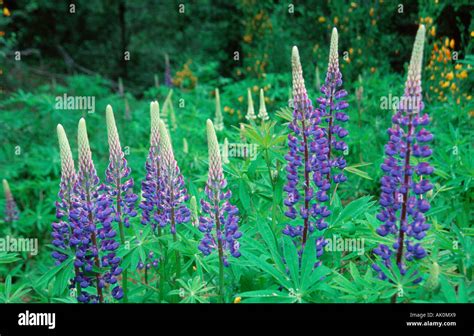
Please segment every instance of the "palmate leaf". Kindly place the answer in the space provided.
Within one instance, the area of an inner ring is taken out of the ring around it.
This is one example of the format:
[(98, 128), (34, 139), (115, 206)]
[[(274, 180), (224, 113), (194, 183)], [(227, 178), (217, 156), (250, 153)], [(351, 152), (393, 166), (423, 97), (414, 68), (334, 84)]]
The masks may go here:
[(285, 269), (280, 252), (278, 251), (277, 242), (276, 238), (273, 232), (270, 228), (268, 224), (262, 219), (257, 222), (258, 233), (261, 235), (266, 245), (270, 252), (272, 258), (275, 263), (281, 271), (284, 271)]
[(53, 288), (53, 293), (56, 295), (60, 295), (65, 292), (66, 288), (67, 289), (71, 279), (74, 277), (74, 265), (73, 260), (74, 259), (70, 258), (62, 264), (64, 264), (64, 265), (58, 273), (57, 273), (55, 282)]
[(325, 284), (324, 280), (326, 276), (328, 276), (331, 272), (329, 268), (323, 265), (320, 265), (314, 269), (313, 270), (310, 277), (307, 287), (302, 287), (302, 290), (310, 292), (313, 292), (317, 290), (321, 290), (324, 288)]
[(285, 236), (283, 240), (284, 254), (284, 258), (289, 271), (289, 273), (294, 285), (294, 290), (300, 287), (299, 261), (298, 252), (293, 241), (289, 237)]
[(12, 253), (0, 252), (0, 264), (6, 264), (15, 262), (19, 260), (21, 260), (16, 253)]
[(335, 214), (337, 216), (332, 221), (331, 226), (336, 226), (343, 223), (349, 219), (354, 220), (358, 218), (361, 215), (368, 212), (369, 209), (374, 206), (376, 202), (371, 200), (373, 196), (366, 196), (355, 200), (350, 203), (337, 214), (335, 213), (331, 216), (333, 219)]
[(245, 254), (245, 258), (255, 267), (259, 268), (263, 271), (269, 274), (282, 286), (287, 288), (291, 288), (292, 284), (289, 277), (276, 268), (271, 264), (261, 258), (257, 257), (251, 253), (247, 253), (249, 254)]
[(301, 287), (304, 289), (308, 288), (310, 281), (310, 276), (313, 270), (316, 259), (315, 238), (314, 236), (311, 236), (306, 243), (306, 247), (303, 251), (301, 262)]
[(34, 285), (39, 288), (41, 288), (46, 287), (55, 276), (56, 276), (64, 269), (72, 266), (72, 270), (73, 268), (73, 260), (72, 258), (68, 258), (67, 260), (60, 265), (56, 267), (53, 267), (47, 272), (40, 277), (39, 280), (35, 281)]
[(30, 289), (25, 289), (26, 285), (22, 285), (20, 286), (13, 292), (12, 278), (11, 275), (7, 275), (4, 286), (3, 290), (3, 294), (1, 291), (0, 294), (0, 303), (9, 303), (22, 302), (25, 295), (30, 292)]

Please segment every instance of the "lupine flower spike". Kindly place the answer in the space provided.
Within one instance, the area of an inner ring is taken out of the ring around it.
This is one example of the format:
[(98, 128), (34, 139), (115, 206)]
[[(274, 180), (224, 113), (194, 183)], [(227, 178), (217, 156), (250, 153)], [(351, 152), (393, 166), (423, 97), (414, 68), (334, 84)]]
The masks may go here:
[[(65, 132), (63, 126), (59, 124), (57, 127), (57, 132), (59, 144), (61, 163), (61, 175), (60, 188), (58, 196), (58, 201), (56, 201), (56, 217), (58, 221), (52, 224), (52, 230), (53, 245), (59, 249), (66, 251), (70, 245), (69, 241), (71, 238), (71, 229), (69, 225), (70, 219), (70, 214), (74, 200), (74, 190), (77, 178), (69, 143)], [(51, 256), (56, 260), (55, 265), (59, 265), (67, 259), (67, 254), (59, 251), (54, 251)]]
[(6, 179), (3, 179), (3, 186), (6, 203), (5, 214), (5, 222), (10, 224), (18, 220), (19, 216), (19, 212), (16, 204), (14, 200), (8, 183)]
[(238, 209), (230, 203), (231, 193), (230, 189), (226, 191), (227, 182), (223, 174), (223, 170), (221, 156), (217, 139), (213, 124), (211, 120), (207, 120), (207, 130), (209, 157), (209, 165), (208, 180), (205, 189), (207, 200), (201, 199), (201, 205), (203, 214), (200, 218), (199, 225), (199, 230), (205, 234), (198, 248), (205, 256), (210, 255), (212, 251), (217, 250), (219, 261), (219, 294), (223, 297), (224, 285), (224, 271), (223, 267), (229, 265), (229, 260), (228, 255), (238, 258), (240, 256), (238, 239), (243, 235), (238, 229)]
[(260, 89), (260, 103), (258, 116), (262, 121), (263, 122), (269, 119), (269, 117), (266, 109), (264, 93), (263, 89)]
[(333, 28), (331, 39), (329, 61), (327, 73), (325, 82), (321, 89), (323, 96), (318, 99), (320, 119), (326, 124), (324, 128), (325, 136), (328, 140), (328, 164), (330, 168), (326, 177), (336, 183), (340, 183), (346, 181), (346, 176), (342, 173), (347, 164), (343, 154), (347, 149), (347, 146), (343, 139), (348, 135), (348, 131), (341, 125), (349, 119), (347, 114), (343, 112), (348, 106), (348, 102), (342, 99), (347, 95), (347, 91), (342, 88), (342, 75), (339, 69), (338, 52), (338, 33), (336, 28)]
[[(171, 143), (171, 139), (163, 121), (160, 119), (158, 123), (160, 136), (160, 153), (161, 161), (160, 184), (159, 182), (162, 206), (162, 213), (158, 216), (159, 220), (159, 225), (162, 227), (169, 225), (171, 233), (175, 242), (177, 241), (177, 225), (190, 221), (190, 212), (185, 203), (189, 197), (184, 184), (184, 179), (182, 175), (175, 159)], [(178, 250), (175, 251), (176, 265), (176, 276), (180, 278), (180, 258)]]
[(250, 120), (254, 120), (258, 117), (255, 114), (253, 101), (251, 91), (252, 90), (248, 89), (248, 106), (247, 113), (245, 117), (247, 120), (252, 121)]
[(159, 104), (155, 101), (150, 104), (151, 129), (150, 132), (150, 146), (148, 155), (145, 166), (146, 170), (146, 175), (144, 180), (142, 183), (142, 200), (140, 206), (142, 210), (142, 216), (141, 223), (144, 225), (151, 225), (154, 232), (158, 227), (158, 233), (161, 234), (160, 217), (163, 212), (163, 205), (161, 199), (162, 196), (160, 182), (161, 184), (161, 161), (159, 149), (160, 139), (159, 125), (160, 117)]
[[(70, 244), (76, 249), (74, 266), (80, 268), (81, 272), (74, 278), (74, 283), (79, 283), (82, 291), (78, 298), (79, 302), (104, 302), (104, 296), (103, 292), (107, 285), (112, 287), (111, 294), (116, 299), (122, 299), (124, 290), (117, 284), (117, 277), (121, 274), (122, 270), (119, 266), (121, 259), (115, 254), (120, 244), (115, 241), (116, 232), (111, 225), (115, 215), (113, 201), (105, 190), (106, 186), (100, 184), (92, 159), (87, 133), (85, 120), (81, 118), (78, 129), (79, 165), (77, 179), (74, 190), (78, 200), (73, 202), (70, 216), (72, 233)], [(96, 286), (97, 294), (90, 293), (86, 288)]]
[(212, 121), (207, 120), (207, 131), (209, 155), (209, 166), (208, 179), (205, 190), (208, 201), (202, 199), (201, 203), (203, 214), (200, 218), (199, 230), (205, 234), (199, 246), (204, 255), (209, 255), (213, 250), (217, 250), (220, 258), (224, 265), (229, 265), (228, 254), (236, 257), (240, 256), (238, 239), (242, 234), (238, 230), (238, 209), (230, 203), (231, 191), (226, 189), (227, 182), (223, 174), (222, 162), (218, 144)]
[[(328, 225), (324, 219), (331, 214), (327, 207), (322, 204), (328, 200), (327, 190), (331, 187), (325, 176), (328, 170), (327, 161), (327, 140), (322, 129), (318, 125), (320, 121), (317, 111), (313, 107), (311, 101), (308, 97), (304, 82), (298, 49), (293, 46), (292, 59), (293, 94), (294, 103), (293, 120), (289, 125), (290, 132), (288, 136), (289, 153), (284, 157), (287, 161), (287, 182), (283, 189), (288, 193), (284, 202), (288, 209), (284, 214), (294, 221), (299, 217), (304, 223), (295, 225), (288, 224), (282, 232), (291, 237), (299, 237), (301, 241), (301, 253), (309, 236), (315, 229), (324, 230)], [(321, 257), (325, 241), (323, 237), (319, 237), (316, 241), (317, 256)]]
[[(425, 213), (430, 209), (430, 205), (423, 195), (434, 187), (426, 177), (433, 173), (433, 167), (425, 160), (433, 153), (427, 143), (433, 139), (433, 135), (423, 127), (429, 124), (429, 115), (420, 113), (424, 107), (422, 100), (421, 75), (425, 34), (425, 28), (422, 24), (417, 32), (407, 76), (404, 94), (400, 102), (398, 110), (392, 119), (393, 126), (388, 129), (389, 141), (385, 148), (386, 158), (381, 167), (384, 173), (381, 182), (382, 190), (380, 200), (382, 208), (377, 217), (383, 224), (377, 229), (377, 233), (382, 236), (392, 235), (396, 238), (392, 247), (380, 244), (374, 251), (388, 268), (392, 268), (392, 257), (396, 263), (402, 275), (406, 275), (408, 268), (407, 263), (424, 258), (427, 254), (420, 242), (425, 236), (430, 225), (426, 223)], [(384, 281), (389, 277), (375, 263), (373, 267), (378, 273), (378, 277)], [(415, 270), (415, 278), (413, 283), (419, 283), (422, 279)], [(416, 166), (411, 157), (416, 157)], [(391, 300), (396, 303), (396, 295)]]
[[(110, 196), (113, 201), (114, 222), (118, 223), (121, 243), (125, 245), (125, 234), (124, 227), (128, 228), (130, 225), (130, 218), (136, 216), (135, 204), (138, 198), (136, 194), (134, 194), (133, 189), (134, 183), (133, 178), (129, 178), (131, 171), (121, 147), (112, 107), (109, 104), (106, 109), (106, 116), (109, 150), (110, 154), (109, 159), (109, 164), (106, 171), (106, 182), (105, 187)], [(124, 301), (128, 302), (128, 270), (125, 269), (123, 275), (123, 281)]]
[(109, 164), (106, 171), (106, 183), (107, 189), (114, 202), (113, 208), (115, 215), (114, 221), (118, 223), (120, 231), (121, 241), (125, 242), (124, 230), (123, 226), (130, 227), (130, 217), (135, 217), (137, 213), (134, 208), (135, 203), (138, 198), (133, 192), (134, 183), (133, 178), (129, 178), (131, 171), (121, 147), (112, 107), (109, 104), (106, 109), (106, 115), (108, 138), (109, 150), (110, 154), (109, 159)]
[(161, 173), (160, 180), (160, 188), (163, 210), (159, 217), (159, 221), (161, 228), (170, 225), (171, 234), (176, 237), (176, 225), (183, 223), (188, 222), (190, 218), (190, 212), (184, 203), (189, 199), (184, 183), (184, 179), (176, 162), (173, 151), (169, 134), (164, 123), (161, 119), (158, 122), (159, 126), (160, 140)]
[(221, 108), (220, 98), (219, 89), (216, 88), (215, 90), (215, 94), (216, 106), (214, 122), (216, 131), (222, 131), (224, 128), (224, 122), (222, 113)]

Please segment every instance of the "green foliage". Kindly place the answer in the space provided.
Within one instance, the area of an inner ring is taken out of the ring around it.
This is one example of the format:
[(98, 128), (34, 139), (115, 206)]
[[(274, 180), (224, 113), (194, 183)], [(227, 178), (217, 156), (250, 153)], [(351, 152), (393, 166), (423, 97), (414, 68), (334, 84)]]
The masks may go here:
[[(287, 4), (270, 1), (242, 1), (237, 4), (210, 5), (210, 1), (186, 7), (191, 15), (164, 14), (168, 2), (144, 4), (125, 2), (125, 45), (131, 52), (131, 63), (124, 62), (117, 46), (122, 44), (122, 37), (110, 26), (123, 9), (94, 0), (77, 7), (77, 15), (64, 21), (64, 11), (47, 0), (37, 0), (11, 9), (12, 16), (0, 18), (7, 27), (23, 27), (14, 34), (0, 38), (0, 57), (11, 62), (11, 54), (19, 44), (41, 50), (41, 58), (35, 53), (5, 75), (5, 89), (0, 95), (0, 162), (2, 177), (9, 180), (12, 192), (21, 212), (19, 221), (10, 226), (0, 219), (0, 236), (35, 237), (39, 242), (39, 254), (0, 252), (0, 302), (76, 302), (77, 288), (70, 288), (68, 281), (74, 274), (72, 259), (58, 267), (53, 265), (50, 224), (56, 220), (54, 207), (59, 186), (60, 164), (55, 128), (60, 122), (68, 134), (74, 157), (77, 157), (76, 124), (81, 117), (86, 117), (94, 161), (100, 178), (104, 180), (109, 157), (105, 126), (105, 106), (110, 103), (114, 108), (120, 140), (135, 181), (135, 193), (139, 193), (149, 141), (149, 102), (158, 100), (171, 134), (174, 151), (190, 195), (203, 200), (208, 164), (205, 122), (215, 114), (213, 90), (219, 88), (226, 129), (217, 133), (219, 143), (249, 146), (246, 153), (235, 152), (223, 167), (232, 195), (231, 202), (239, 207), (242, 257), (231, 259), (231, 266), (226, 268), (224, 301), (287, 303), (302, 302), (388, 302), (393, 294), (400, 295), (398, 302), (474, 302), (474, 232), (472, 215), (474, 163), (472, 143), (472, 102), (426, 100), (426, 111), (431, 117), (430, 129), (436, 137), (433, 144), (434, 190), (426, 196), (433, 207), (427, 214), (431, 227), (423, 243), (429, 255), (419, 263), (418, 270), (425, 280), (417, 287), (410, 283), (410, 275), (391, 274), (392, 282), (379, 281), (371, 267), (375, 260), (371, 250), (380, 243), (389, 244), (393, 242), (376, 234), (380, 171), (392, 111), (381, 109), (381, 97), (403, 93), (404, 70), (413, 36), (405, 32), (421, 17), (432, 16), (439, 27), (438, 34), (456, 37), (461, 46), (461, 61), (472, 73), (473, 59), (469, 31), (474, 30), (465, 23), (446, 25), (442, 19), (446, 12), (455, 11), (450, 20), (470, 22), (470, 15), (463, 5), (433, 4), (422, 1), (407, 4), (406, 15), (398, 16), (384, 4), (374, 3), (372, 16), (371, 7), (339, 1), (306, 5), (297, 3), (293, 14), (289, 14)], [(288, 221), (283, 209), (287, 126), (292, 117), (291, 100), (290, 49), (293, 44), (300, 47), (307, 87), (314, 104), (319, 94), (314, 86), (314, 67), (318, 66), (323, 81), (326, 66), (329, 32), (337, 17), (341, 40), (341, 53), (347, 51), (350, 61), (341, 58), (342, 71), (349, 96), (348, 181), (331, 193), (331, 214), (324, 238), (335, 241), (342, 239), (363, 242), (363, 250), (325, 250), (322, 266), (314, 267), (315, 249), (305, 248), (300, 260), (295, 246), (281, 234)], [(214, 255), (205, 258), (197, 249), (202, 233), (190, 224), (179, 227), (177, 242), (168, 231), (157, 236), (136, 217), (126, 231), (127, 247), (122, 246), (117, 254), (123, 258), (122, 267), (128, 269), (129, 302), (218, 302), (218, 258)], [(190, 70), (199, 80), (194, 89), (167, 88), (153, 85), (153, 74), (163, 83), (164, 53), (170, 54), (173, 75), (191, 58)], [(247, 106), (246, 91), (250, 88), (257, 108), (259, 88), (264, 88), (270, 120), (247, 122), (244, 117)], [(56, 98), (65, 95), (95, 97), (95, 111), (55, 109)], [(90, 74), (63, 62), (64, 56), (56, 49), (59, 43), (78, 64), (94, 71)], [(151, 251), (159, 261), (158, 267), (140, 271), (137, 266), (146, 260)], [(56, 22), (54, 33), (43, 19), (46, 15)], [(117, 93), (117, 79), (123, 78), (125, 94)], [(181, 257), (179, 278), (175, 257), (177, 251)], [(236, 49), (244, 59), (236, 61), (231, 56)], [(471, 95), (471, 81), (460, 89)], [(271, 30), (256, 25), (257, 21), (271, 24)], [(82, 19), (83, 31), (71, 34)], [(263, 70), (255, 62), (267, 59)], [(186, 153), (182, 146), (184, 137), (189, 145)], [(0, 209), (5, 209), (5, 200), (0, 197)], [(50, 74), (40, 74), (46, 68)]]

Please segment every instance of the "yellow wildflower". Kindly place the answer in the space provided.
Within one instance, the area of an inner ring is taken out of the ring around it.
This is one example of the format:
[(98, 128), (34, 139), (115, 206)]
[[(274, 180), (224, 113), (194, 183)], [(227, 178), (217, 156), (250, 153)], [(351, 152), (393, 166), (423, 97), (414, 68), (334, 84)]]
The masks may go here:
[(450, 44), (450, 48), (453, 49), (454, 49), (455, 45), (455, 43), (454, 39), (451, 39)]
[(468, 77), (467, 71), (465, 70), (464, 70), (458, 74), (457, 77), (461, 79), (464, 79)]

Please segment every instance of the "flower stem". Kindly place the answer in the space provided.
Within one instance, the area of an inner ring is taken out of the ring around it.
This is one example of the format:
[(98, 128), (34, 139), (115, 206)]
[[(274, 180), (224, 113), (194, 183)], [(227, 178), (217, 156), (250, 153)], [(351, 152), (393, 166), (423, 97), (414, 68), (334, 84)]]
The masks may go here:
[[(398, 247), (396, 257), (396, 263), (399, 268), (401, 268), (402, 259), (403, 255), (404, 241), (404, 233), (403, 226), (406, 222), (407, 218), (407, 205), (410, 176), (408, 173), (410, 166), (411, 144), (407, 139), (411, 137), (412, 131), (412, 116), (410, 113), (409, 117), (407, 138), (406, 145), (407, 150), (406, 151), (404, 166), (404, 177), (403, 186), (405, 187), (405, 191), (403, 194), (403, 201), (401, 213), (399, 232)], [(397, 294), (394, 294), (391, 299), (391, 303), (396, 303), (397, 298)]]
[[(308, 144), (306, 132), (305, 120), (303, 116), (302, 122), (304, 149), (304, 170), (305, 168), (304, 175), (305, 183), (304, 188), (305, 200), (304, 207), (307, 212), (309, 207), (308, 192), (310, 183), (309, 170), (309, 157)], [(309, 226), (308, 220), (308, 216), (305, 216), (304, 221), (304, 226), (302, 240), (302, 248), (304, 248), (307, 238)]]
[[(96, 283), (97, 293), (99, 298), (99, 302), (103, 304), (103, 295), (102, 290), (99, 285), (100, 280), (100, 276), (97, 272), (95, 276), (96, 278)], [(91, 240), (93, 245), (96, 250), (99, 251), (97, 244), (96, 233), (92, 231)], [(95, 267), (96, 266), (99, 270), (101, 266), (100, 264), (99, 257), (96, 255), (94, 258)], [(89, 190), (87, 190), (86, 198), (87, 202), (87, 205), (91, 203)], [(93, 217), (91, 212), (89, 210), (88, 217), (90, 223), (93, 223)]]
[[(181, 269), (180, 258), (180, 254), (178, 250), (176, 248), (175, 252), (176, 266), (176, 279), (179, 279), (181, 275)], [(173, 239), (174, 243), (177, 243), (177, 233), (173, 234)]]
[[(125, 243), (125, 234), (123, 225), (122, 221), (121, 200), (121, 183), (120, 178), (118, 178), (116, 183), (117, 187), (117, 214), (119, 219), (118, 222), (119, 229), (120, 233), (120, 237), (122, 245), (126, 244)], [(128, 267), (123, 270), (122, 282), (123, 294), (123, 301), (124, 303), (128, 303)], [(118, 171), (117, 176), (120, 176), (119, 173)]]
[[(218, 292), (220, 303), (224, 303), (224, 266), (223, 261), (224, 261), (222, 241), (221, 224), (219, 218), (219, 212), (220, 211), (216, 210), (215, 216), (216, 222), (216, 235), (218, 247), (219, 267)], [(220, 208), (218, 207), (219, 201), (216, 192), (214, 192), (215, 196), (214, 198), (215, 210)]]

